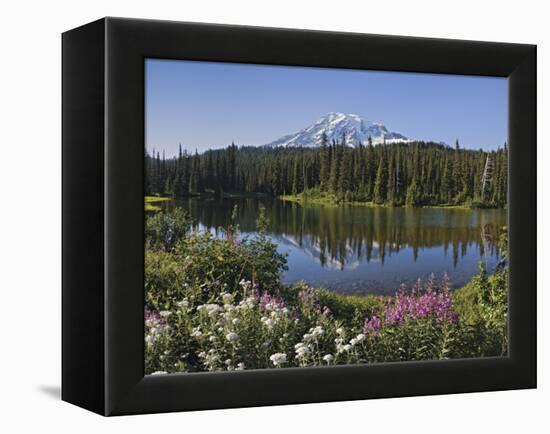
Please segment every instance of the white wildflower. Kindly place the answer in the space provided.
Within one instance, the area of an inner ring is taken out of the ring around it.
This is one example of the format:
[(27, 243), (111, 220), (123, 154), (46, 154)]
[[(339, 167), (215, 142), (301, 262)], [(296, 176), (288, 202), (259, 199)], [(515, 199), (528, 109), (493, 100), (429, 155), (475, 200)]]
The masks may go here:
[(202, 330), (201, 332), (200, 327), (196, 327), (192, 329), (191, 336), (194, 337), (201, 337), (202, 335)]
[(295, 351), (298, 358), (304, 357), (308, 355), (310, 351), (308, 347), (305, 343), (299, 343), (295, 345)]
[(236, 306), (232, 304), (224, 304), (224, 308), (228, 314), (229, 314), (235, 311), (236, 310)]
[(265, 317), (263, 317), (262, 316), (261, 321), (266, 327), (271, 328), (276, 324), (276, 321), (274, 319)]
[(209, 316), (213, 316), (218, 312), (222, 309), (221, 308), (219, 305), (215, 304), (208, 304), (207, 307), (207, 311)]
[(244, 370), (245, 368), (245, 364), (243, 362), (239, 362), (241, 363), (238, 363), (236, 368), (234, 369), (239, 370)]
[(233, 295), (229, 293), (222, 293), (221, 296), (221, 298), (224, 304), (227, 305), (231, 305), (231, 304), (233, 301)]
[(171, 314), (172, 316), (172, 312), (170, 311), (164, 310), (166, 311), (160, 311), (159, 314), (161, 316), (164, 318), (166, 318), (170, 316)]
[(209, 316), (213, 316), (221, 310), (220, 306), (214, 303), (212, 304), (207, 304), (198, 306), (197, 309), (198, 312), (206, 311)]
[(272, 362), (276, 367), (281, 365), (287, 362), (287, 357), (285, 353), (276, 353), (270, 356), (271, 363)]
[(187, 299), (180, 300), (182, 301), (177, 302), (177, 305), (182, 308), (187, 308), (189, 307), (189, 303)]
[(239, 284), (244, 290), (248, 290), (250, 288), (251, 282), (244, 279), (242, 279), (239, 283)]
[(239, 338), (238, 334), (234, 332), (231, 332), (226, 335), (226, 339), (229, 341), (235, 341)]
[(329, 364), (334, 360), (334, 356), (330, 354), (325, 354), (327, 355), (323, 356), (323, 360)]
[(311, 329), (310, 332), (313, 336), (313, 337), (317, 337), (323, 334), (324, 332), (324, 330), (322, 326), (316, 326), (316, 327)]

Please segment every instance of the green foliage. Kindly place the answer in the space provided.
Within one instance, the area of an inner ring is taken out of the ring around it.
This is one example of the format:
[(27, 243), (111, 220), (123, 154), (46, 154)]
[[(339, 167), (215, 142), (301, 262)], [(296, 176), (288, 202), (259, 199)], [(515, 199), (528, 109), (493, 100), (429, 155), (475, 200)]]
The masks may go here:
[(209, 232), (201, 233), (190, 231), (190, 225), (184, 212), (179, 207), (168, 213), (160, 213), (148, 218), (146, 233), (148, 248), (145, 255), (145, 288), (147, 305), (152, 310), (167, 310), (173, 307), (174, 300), (189, 297), (198, 302), (208, 303), (224, 291), (239, 292), (240, 281), (262, 282), (262, 290), (276, 292), (280, 287), (280, 275), (286, 268), (286, 257), (277, 252), (277, 246), (265, 235), (266, 219), (260, 216), (258, 220), (264, 227), (258, 237), (238, 239), (238, 226), (231, 226), (224, 238), (217, 237)]
[(165, 213), (160, 212), (146, 219), (145, 235), (146, 241), (153, 248), (158, 249), (171, 250), (175, 245), (178, 240), (184, 239), (190, 227), (190, 222), (186, 213), (182, 208), (177, 207), (173, 211)]
[[(238, 293), (220, 292), (207, 303), (200, 303), (192, 296), (180, 298), (171, 308), (156, 315), (157, 320), (146, 323), (146, 372), (181, 372), (231, 370), (307, 366), (319, 366), (396, 361), (431, 360), (499, 354), (488, 353), (485, 345), (486, 337), (476, 328), (453, 323), (441, 322), (434, 316), (410, 319), (398, 324), (384, 324), (379, 330), (369, 331), (362, 319), (382, 314), (386, 300), (374, 297), (365, 302), (334, 297), (301, 283), (285, 289), (277, 296), (266, 294), (260, 296), (252, 290), (249, 282), (242, 282)], [(155, 315), (148, 311), (149, 318)]]
[(376, 180), (374, 186), (374, 193), (373, 198), (374, 202), (378, 204), (382, 204), (386, 202), (387, 186), (387, 169), (386, 162), (384, 154), (382, 154), (379, 160), (379, 162), (376, 176)]
[(351, 325), (356, 318), (363, 318), (378, 314), (382, 311), (385, 301), (385, 297), (371, 295), (361, 296), (345, 295), (321, 289), (319, 291), (319, 301), (322, 305), (327, 307), (333, 315), (341, 320), (344, 324)]
[[(394, 297), (370, 296), (362, 297), (342, 295), (308, 286), (304, 281), (290, 286), (281, 286), (280, 277), (286, 266), (286, 258), (277, 252), (277, 247), (266, 234), (269, 222), (263, 209), (257, 219), (259, 237), (241, 238), (237, 226), (232, 224), (223, 237), (193, 231), (185, 215), (176, 210), (148, 217), (145, 264), (145, 295), (146, 299), (145, 350), (146, 373), (210, 371), (307, 366), (490, 356), (507, 354), (507, 269), (504, 261), (492, 275), (488, 275), (484, 265), (470, 284), (450, 295), (445, 282), (441, 290), (429, 280), (426, 289), (419, 288), (417, 293), (398, 295)], [(505, 235), (500, 243), (506, 260), (507, 248)]]
[(149, 212), (155, 212), (160, 211), (163, 209), (159, 206), (153, 205), (149, 203), (145, 203), (144, 207), (144, 211)]
[[(496, 151), (466, 150), (457, 145), (453, 148), (440, 144), (421, 142), (372, 145), (351, 148), (346, 146), (344, 141), (327, 143), (325, 138), (320, 148), (278, 148), (238, 147), (233, 144), (225, 149), (209, 150), (199, 155), (196, 151), (193, 155), (181, 151), (177, 157), (167, 159), (154, 152), (145, 156), (147, 194), (169, 194), (178, 197), (205, 193), (221, 195), (228, 193), (262, 193), (274, 196), (289, 195), (299, 195), (310, 190), (334, 195), (338, 201), (374, 202), (380, 204), (395, 206), (472, 205), (482, 207), (502, 207), (506, 205), (507, 189), (507, 146)], [(486, 161), (488, 156), (492, 162), (491, 177), (482, 193), (482, 180)]]
[(147, 212), (154, 212), (161, 211), (161, 207), (157, 205), (155, 205), (156, 203), (168, 201), (172, 199), (171, 197), (151, 196), (145, 196), (144, 205), (144, 210)]
[(476, 345), (482, 355), (503, 355), (507, 354), (508, 339), (507, 335), (508, 291), (508, 270), (505, 264), (507, 257), (507, 235), (504, 230), (500, 243), (503, 260), (492, 275), (487, 274), (485, 263), (480, 262), (478, 273), (469, 284), (455, 293), (454, 298), (456, 307), (461, 319), (461, 324), (471, 339), (475, 338)]
[(420, 197), (421, 196), (419, 188), (415, 178), (410, 185), (407, 190), (406, 201), (406, 205), (414, 207), (419, 206), (422, 204)]

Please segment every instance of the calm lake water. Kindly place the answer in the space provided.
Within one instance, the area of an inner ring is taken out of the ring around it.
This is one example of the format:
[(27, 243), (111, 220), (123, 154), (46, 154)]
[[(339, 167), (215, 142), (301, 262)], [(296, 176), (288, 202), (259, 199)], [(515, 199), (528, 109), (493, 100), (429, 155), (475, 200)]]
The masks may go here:
[(392, 294), (404, 283), (411, 286), (418, 278), (426, 279), (432, 273), (440, 279), (446, 271), (453, 287), (459, 287), (468, 282), (476, 272), (480, 260), (486, 261), (488, 270), (492, 271), (499, 259), (497, 241), (502, 227), (507, 224), (507, 210), (478, 210), (427, 208), (418, 209), (353, 206), (328, 207), (312, 205), (305, 206), (270, 198), (212, 199), (185, 199), (164, 203), (165, 207), (181, 206), (188, 211), (200, 230), (211, 230), (228, 225), (234, 206), (238, 205), (237, 221), (243, 236), (255, 236), (255, 223), (260, 205), (264, 205), (270, 222), (269, 234), (278, 245), (279, 251), (288, 255), (288, 270), (282, 278), (286, 285), (303, 279), (312, 285), (340, 292), (358, 294)]

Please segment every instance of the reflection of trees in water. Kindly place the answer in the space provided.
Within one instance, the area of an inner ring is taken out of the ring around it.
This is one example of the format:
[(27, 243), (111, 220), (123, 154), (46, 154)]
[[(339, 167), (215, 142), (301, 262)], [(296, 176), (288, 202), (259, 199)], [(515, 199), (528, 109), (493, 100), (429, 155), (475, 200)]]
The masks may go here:
[(468, 249), (476, 248), (480, 255), (497, 255), (500, 228), (506, 224), (505, 212), (501, 210), (463, 210), (459, 209), (370, 207), (356, 206), (324, 207), (303, 207), (299, 204), (267, 199), (220, 200), (216, 199), (203, 200), (191, 199), (178, 202), (188, 210), (195, 221), (209, 228), (216, 228), (229, 225), (234, 204), (238, 204), (237, 221), (242, 232), (254, 232), (259, 203), (266, 207), (266, 215), (270, 221), (270, 231), (275, 235), (293, 239), (302, 249), (315, 252), (322, 264), (337, 263), (343, 268), (350, 254), (360, 260), (370, 261), (374, 259), (384, 262), (386, 257), (397, 253), (404, 248), (411, 248), (416, 262), (420, 249), (443, 246), (446, 255), (452, 253), (454, 267), (459, 259), (467, 254)]

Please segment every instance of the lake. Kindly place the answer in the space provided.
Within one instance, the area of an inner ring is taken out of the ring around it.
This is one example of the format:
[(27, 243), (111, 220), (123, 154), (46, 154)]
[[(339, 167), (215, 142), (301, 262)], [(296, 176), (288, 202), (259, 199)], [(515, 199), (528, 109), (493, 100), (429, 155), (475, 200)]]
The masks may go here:
[(407, 208), (374, 207), (345, 205), (336, 207), (313, 205), (305, 206), (272, 198), (213, 198), (180, 199), (163, 203), (164, 207), (182, 206), (191, 215), (197, 229), (217, 232), (217, 228), (228, 225), (234, 206), (238, 206), (236, 222), (240, 227), (243, 236), (255, 236), (256, 222), (260, 205), (265, 206), (269, 225), (269, 234), (278, 245), (279, 251), (288, 255), (288, 270), (282, 278), (286, 285), (303, 279), (314, 286), (351, 294), (393, 294), (402, 284), (411, 285), (419, 278), (426, 279), (433, 273), (439, 279), (447, 272), (453, 287), (459, 287), (468, 282), (477, 271), (480, 259), (487, 263), (487, 268), (491, 273), (500, 258), (497, 242), (503, 226), (507, 226), (507, 211), (501, 209)]

